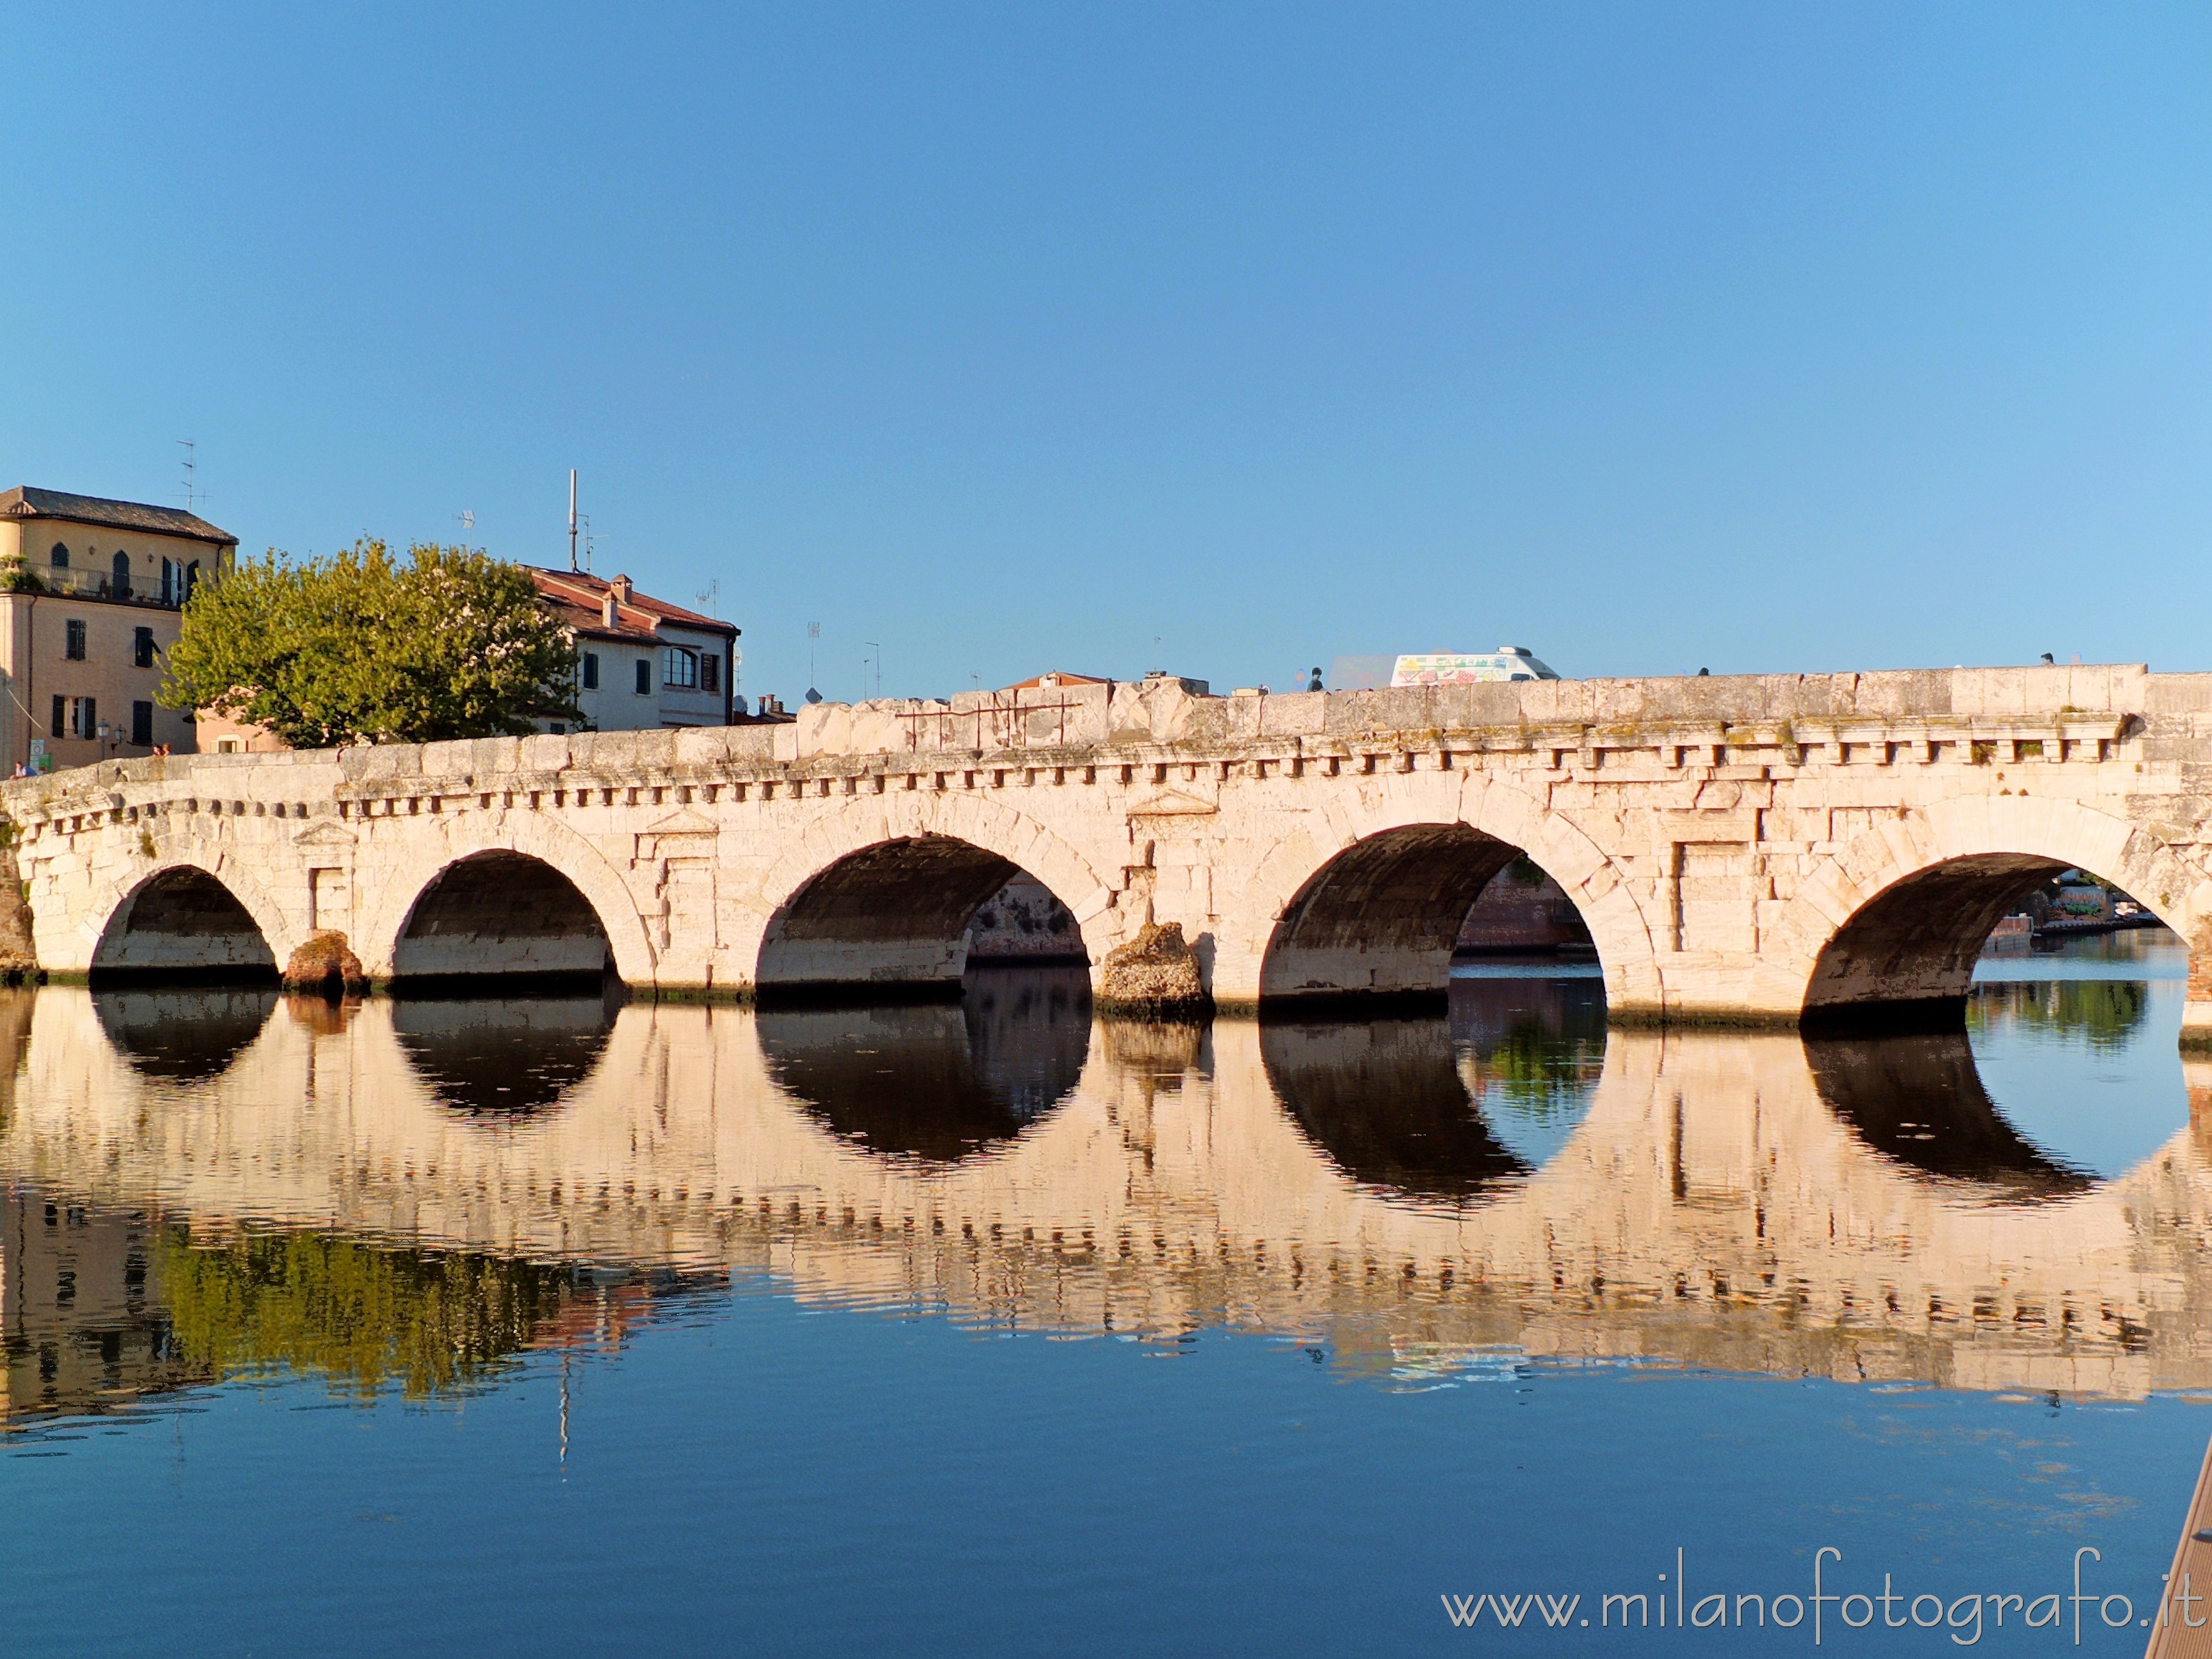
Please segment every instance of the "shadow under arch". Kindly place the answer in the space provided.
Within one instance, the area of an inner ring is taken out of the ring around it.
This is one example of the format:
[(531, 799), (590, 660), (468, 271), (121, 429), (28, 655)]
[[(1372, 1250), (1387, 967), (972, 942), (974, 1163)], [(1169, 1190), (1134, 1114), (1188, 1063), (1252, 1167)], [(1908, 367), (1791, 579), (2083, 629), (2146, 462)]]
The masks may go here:
[(128, 1065), (143, 1075), (163, 1081), (188, 1084), (209, 1081), (226, 1072), (263, 1031), (279, 1000), (275, 987), (197, 989), (139, 988), (94, 988), (90, 998), (105, 1036)]
[(1521, 848), (1462, 823), (1405, 824), (1369, 836), (1334, 854), (1306, 880), (1275, 924), (1261, 966), (1261, 1007), (1386, 998), (1444, 1001), (1455, 945), (1476, 902), (1500, 873), (1518, 864), (1540, 869)]
[(409, 998), (392, 1005), (394, 1036), (410, 1068), (441, 1107), (473, 1117), (516, 1119), (536, 1115), (562, 1103), (597, 1067), (606, 1049), (623, 999), (617, 994), (456, 999)]
[(2038, 890), (2075, 865), (2051, 857), (2001, 851), (1951, 858), (1922, 868), (1888, 886), (1854, 912), (1828, 939), (1817, 955), (1800, 1018), (1803, 1029), (1814, 1035), (1874, 1031), (1964, 1032), (1974, 967), (1998, 920), (2019, 908)]
[(2019, 1133), (1988, 1097), (1966, 1035), (1944, 1032), (1874, 1037), (1808, 1036), (1803, 1041), (1808, 1064), (1820, 1098), (1861, 1141), (1893, 1162), (1939, 1182), (1980, 1189), (1979, 1195), (2008, 1202), (2032, 1202), (2072, 1197), (2099, 1185), (2095, 1178), (2054, 1158)]
[[(971, 939), (970, 926), (985, 906), (1020, 875), (1042, 886), (1011, 859), (956, 837), (932, 833), (881, 842), (846, 854), (812, 875), (775, 915), (765, 931), (756, 969), (757, 991), (764, 1001), (793, 1003), (947, 998), (961, 995)], [(1078, 938), (1069, 955), (1081, 954)]]
[(392, 974), (396, 989), (432, 993), (482, 985), (486, 980), (536, 984), (545, 988), (594, 985), (605, 979), (613, 962), (607, 929), (589, 899), (566, 875), (544, 860), (503, 848), (471, 854), (444, 867), (417, 896), (393, 945)]
[(936, 1164), (960, 1163), (1013, 1138), (1051, 1114), (1079, 1084), (1088, 1050), (1091, 1016), (1087, 972), (1079, 968), (1022, 974), (1023, 985), (981, 983), (958, 1006), (926, 1003), (833, 1009), (763, 1008), (757, 1026), (770, 1076), (805, 1113), (839, 1137), (876, 1154)]
[(112, 914), (93, 953), (88, 976), (95, 985), (185, 979), (199, 981), (274, 982), (278, 967), (273, 949), (247, 907), (216, 877), (195, 865), (177, 865), (158, 871), (135, 888)]

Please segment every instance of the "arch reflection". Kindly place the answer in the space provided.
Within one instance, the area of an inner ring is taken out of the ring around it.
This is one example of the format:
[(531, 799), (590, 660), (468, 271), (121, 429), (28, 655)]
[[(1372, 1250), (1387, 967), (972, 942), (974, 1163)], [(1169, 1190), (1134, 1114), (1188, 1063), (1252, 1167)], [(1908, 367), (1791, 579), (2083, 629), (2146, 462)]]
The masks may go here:
[(605, 1053), (620, 999), (604, 994), (523, 998), (397, 1000), (392, 1005), (393, 1033), (410, 1069), (444, 1108), (473, 1116), (520, 1118), (554, 1108), (590, 1074)]
[(133, 1069), (148, 1077), (174, 1083), (203, 1083), (223, 1074), (262, 1032), (279, 1000), (276, 988), (216, 989), (94, 989), (90, 997), (106, 1038)]
[(1492, 1133), (1461, 1077), (1449, 1024), (1443, 1018), (1268, 1024), (1261, 1030), (1261, 1053), (1270, 1085), (1307, 1138), (1347, 1177), (1419, 1199), (1465, 1202), (1528, 1173), (1531, 1167)]
[(1269, 1083), (1307, 1137), (1352, 1179), (1423, 1200), (1465, 1202), (1530, 1174), (1559, 1150), (1584, 1115), (1604, 1060), (1605, 1033), (1602, 981), (1594, 977), (1458, 978), (1451, 985), (1448, 1016), (1366, 1021), (1267, 1021), (1260, 1042)]
[(908, 1004), (821, 1010), (763, 1009), (757, 1017), (760, 1042), (772, 1079), (806, 1112), (837, 1135), (879, 1153), (939, 1164), (956, 1164), (1016, 1136), (1052, 1111), (1078, 1085), (1087, 1050), (1091, 1023), (1087, 972), (1071, 969), (971, 973), (960, 1004)]
[(1821, 1099), (1863, 1141), (1890, 1159), (1927, 1176), (1990, 1189), (2009, 1200), (2036, 1200), (2071, 1196), (2097, 1185), (2094, 1178), (2046, 1153), (2019, 1133), (1987, 1095), (1968, 1041), (1962, 1033), (1878, 1038), (1807, 1038), (1807, 1060)]

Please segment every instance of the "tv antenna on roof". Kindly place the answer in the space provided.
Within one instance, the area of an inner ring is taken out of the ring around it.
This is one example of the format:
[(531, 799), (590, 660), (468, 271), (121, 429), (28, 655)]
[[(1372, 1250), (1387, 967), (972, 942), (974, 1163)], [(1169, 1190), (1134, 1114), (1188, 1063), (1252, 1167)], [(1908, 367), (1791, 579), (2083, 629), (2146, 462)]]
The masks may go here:
[(463, 526), (465, 544), (472, 533), (475, 516), (471, 509), (465, 509), (453, 516)]
[(707, 589), (696, 594), (696, 598), (704, 609), (707, 614), (719, 620), (719, 579), (711, 580)]
[(815, 690), (816, 666), (816, 646), (821, 629), (820, 622), (809, 622), (807, 625), (810, 659), (809, 686), (809, 701), (819, 701), (818, 694)]
[(577, 501), (577, 471), (571, 468), (569, 478), (568, 533), (571, 574), (578, 571), (577, 545), (578, 525)]
[(182, 462), (185, 511), (191, 512), (194, 506), (196, 493), (196, 443), (191, 440), (177, 440), (177, 443), (186, 450), (186, 454)]

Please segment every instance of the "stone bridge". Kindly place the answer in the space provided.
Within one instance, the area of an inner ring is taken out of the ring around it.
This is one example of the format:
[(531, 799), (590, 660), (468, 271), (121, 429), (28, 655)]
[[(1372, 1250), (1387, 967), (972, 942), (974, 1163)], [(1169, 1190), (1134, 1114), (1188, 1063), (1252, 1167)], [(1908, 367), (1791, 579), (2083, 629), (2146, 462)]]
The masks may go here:
[[(893, 992), (957, 982), (969, 916), (1018, 869), (1040, 880), (1073, 914), (1093, 968), (1149, 920), (1180, 923), (1217, 1007), (1441, 988), (1460, 921), (1488, 879), (1524, 855), (1559, 881), (1589, 924), (1616, 1019), (1784, 1023), (1904, 1012), (1955, 1018), (1978, 949), (1996, 919), (2057, 870), (2079, 866), (2130, 892), (2212, 960), (2212, 675), (2159, 675), (2129, 665), (1527, 684), (1334, 694), (1194, 696), (1176, 679), (810, 708), (795, 725), (113, 762), (0, 786), (0, 810), (27, 903), (25, 948), (49, 975), (277, 967), (314, 935), (342, 933), (373, 980), (602, 969), (661, 993)], [(2212, 970), (2193, 970), (2185, 1039), (2212, 1033)]]

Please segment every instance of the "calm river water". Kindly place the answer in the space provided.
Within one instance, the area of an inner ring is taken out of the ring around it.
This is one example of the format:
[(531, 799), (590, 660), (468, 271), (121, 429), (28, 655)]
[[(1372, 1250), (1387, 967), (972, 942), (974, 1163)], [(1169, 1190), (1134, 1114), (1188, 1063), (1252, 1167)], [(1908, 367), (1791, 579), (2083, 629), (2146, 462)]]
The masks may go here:
[(1490, 969), (1456, 979), (1449, 1018), (1169, 1027), (1094, 1022), (1079, 972), (978, 973), (964, 1006), (794, 1012), (585, 1000), (319, 1003), (246, 992), (18, 992), (0, 1001), (0, 1501), (9, 1650), (36, 1654), (1284, 1654), (1796, 1651), (1879, 1653), (2074, 1648), (2138, 1654), (2212, 1426), (2212, 1121), (2176, 1051), (2184, 960), (2165, 934), (1984, 962), (1967, 1037), (1808, 1042), (1789, 1035), (1607, 1031), (1596, 979)]

